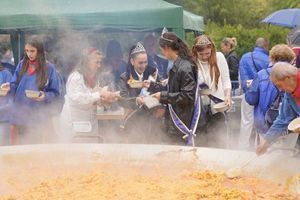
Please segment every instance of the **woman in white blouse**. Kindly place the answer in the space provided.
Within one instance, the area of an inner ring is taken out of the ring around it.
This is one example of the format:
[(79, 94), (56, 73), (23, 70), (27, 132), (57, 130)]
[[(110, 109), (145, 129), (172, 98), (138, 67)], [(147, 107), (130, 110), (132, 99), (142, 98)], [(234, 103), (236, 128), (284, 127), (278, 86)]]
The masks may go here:
[[(195, 39), (194, 46), (193, 44), (192, 50), (194, 61), (198, 67), (198, 82), (204, 82), (212, 91), (211, 95), (212, 95), (224, 101), (227, 105), (231, 106), (231, 82), (229, 73), (229, 69), (224, 55), (220, 52), (216, 52), (216, 48), (214, 43), (209, 36), (205, 35), (201, 35)], [(217, 129), (219, 121), (224, 122), (224, 120), (220, 119), (224, 116), (220, 113), (218, 114), (213, 108), (214, 103), (207, 95), (202, 97), (204, 108), (205, 116), (205, 123), (208, 123), (208, 132), (215, 131), (210, 128), (210, 126)], [(225, 124), (220, 124), (220, 128)], [(200, 124), (199, 128), (202, 126)]]
[(102, 102), (112, 102), (116, 97), (116, 93), (110, 92), (105, 89), (98, 89), (97, 72), (101, 65), (102, 54), (95, 48), (89, 48), (84, 50), (80, 60), (77, 66), (73, 72), (69, 76), (66, 85), (66, 89), (65, 102), (64, 107), (62, 113), (62, 118), (61, 122), (64, 123), (61, 127), (65, 127), (64, 132), (68, 130), (67, 127), (71, 128), (73, 133), (85, 133), (98, 134), (98, 123), (95, 117), (97, 107), (97, 103)]

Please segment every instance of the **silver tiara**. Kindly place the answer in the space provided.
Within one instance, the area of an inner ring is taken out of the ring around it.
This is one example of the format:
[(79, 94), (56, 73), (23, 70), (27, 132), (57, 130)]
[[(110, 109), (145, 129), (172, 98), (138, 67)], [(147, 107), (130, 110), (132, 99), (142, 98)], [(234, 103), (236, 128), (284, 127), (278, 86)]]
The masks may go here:
[(162, 31), (161, 38), (166, 41), (171, 42), (173, 42), (173, 40), (169, 39), (164, 37), (164, 34), (168, 32), (168, 30), (165, 26)]
[(162, 34), (160, 35), (162, 35), (168, 32), (168, 30), (165, 26), (162, 31)]
[(203, 35), (201, 35), (200, 37), (199, 35), (198, 43), (197, 41), (196, 46), (203, 46), (212, 44), (210, 40), (209, 40), (207, 36)]
[(143, 45), (139, 42), (135, 45), (137, 46), (132, 50), (131, 55), (138, 53), (141, 53), (144, 52), (142, 53), (146, 52), (146, 51)]

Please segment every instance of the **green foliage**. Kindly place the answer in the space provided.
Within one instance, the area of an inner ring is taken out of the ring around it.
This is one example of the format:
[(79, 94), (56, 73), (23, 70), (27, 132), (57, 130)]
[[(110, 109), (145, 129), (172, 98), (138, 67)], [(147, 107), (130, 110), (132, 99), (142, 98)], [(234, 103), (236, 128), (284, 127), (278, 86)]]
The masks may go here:
[[(271, 26), (261, 23), (261, 20), (273, 12), (280, 9), (300, 7), (300, 0), (225, 0), (167, 0), (168, 2), (183, 6), (187, 10), (199, 15), (204, 16), (206, 27), (205, 33), (211, 36), (215, 42), (219, 50), (220, 48), (220, 42), (225, 37), (236, 37), (237, 39), (238, 45), (236, 49), (239, 56), (246, 52), (250, 51), (254, 48), (256, 37), (267, 37), (270, 41), (270, 46), (280, 43), (285, 43), (287, 34), (290, 30), (282, 27)], [(187, 34), (186, 38), (189, 45), (192, 45), (193, 41), (193, 34)]]
[(288, 8), (300, 8), (300, 0), (283, 0), (285, 1), (281, 0), (268, 0), (268, 4), (267, 8), (269, 9), (270, 13), (276, 10), (278, 10)]
[(260, 21), (267, 16), (273, 12), (280, 9), (300, 7), (300, 0), (237, 0), (167, 0), (168, 2), (179, 5), (183, 6), (187, 10), (199, 15), (204, 16), (205, 22), (212, 21), (222, 26), (223, 25), (228, 24), (232, 25), (241, 24), (246, 27), (250, 27), (255, 28), (261, 26)]
[(215, 23), (209, 22), (206, 28), (207, 33), (212, 37), (215, 42), (218, 49), (220, 49), (221, 40), (225, 37), (236, 37), (238, 45), (237, 44), (236, 50), (239, 56), (246, 52), (253, 50), (254, 46), (255, 46), (255, 42), (258, 37), (267, 37), (270, 41), (270, 46), (280, 43), (286, 43), (286, 36), (289, 30), (280, 27), (270, 26), (266, 26), (263, 28), (246, 28), (242, 25), (230, 25), (226, 24), (221, 28)]

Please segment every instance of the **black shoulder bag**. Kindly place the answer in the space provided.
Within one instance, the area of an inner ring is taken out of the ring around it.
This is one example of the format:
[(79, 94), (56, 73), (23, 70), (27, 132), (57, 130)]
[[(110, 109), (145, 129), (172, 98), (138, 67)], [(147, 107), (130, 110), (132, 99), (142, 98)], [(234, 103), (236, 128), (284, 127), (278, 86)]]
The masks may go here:
[[(277, 117), (279, 113), (279, 107), (282, 100), (283, 92), (278, 91), (278, 93), (274, 100), (273, 101), (270, 107), (266, 112), (265, 117), (265, 122), (269, 128), (270, 128)], [(269, 77), (270, 75), (270, 74), (268, 70), (265, 71), (268, 73)]]

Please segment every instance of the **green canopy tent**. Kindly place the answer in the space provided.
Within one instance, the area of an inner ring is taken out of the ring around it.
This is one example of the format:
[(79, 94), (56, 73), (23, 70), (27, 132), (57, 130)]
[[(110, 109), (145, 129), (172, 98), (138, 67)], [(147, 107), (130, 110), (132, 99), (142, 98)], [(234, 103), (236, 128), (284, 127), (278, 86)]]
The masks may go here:
[(185, 30), (201, 32), (204, 32), (204, 20), (202, 16), (196, 15), (190, 12), (184, 10), (183, 13), (183, 27)]
[(16, 63), (19, 60), (24, 44), (25, 33), (30, 32), (48, 30), (69, 27), (75, 29), (93, 29), (102, 30), (109, 28), (123, 30), (148, 30), (166, 27), (177, 33), (180, 37), (184, 37), (184, 29), (199, 31), (203, 31), (204, 27), (203, 22), (203, 18), (188, 12), (185, 12), (181, 6), (174, 5), (161, 0), (148, 0), (146, 1), (136, 0), (49, 0), (0, 0), (0, 33), (7, 33), (11, 35), (12, 45)]

